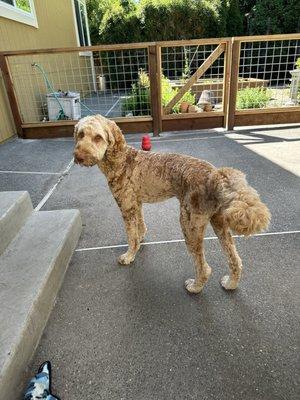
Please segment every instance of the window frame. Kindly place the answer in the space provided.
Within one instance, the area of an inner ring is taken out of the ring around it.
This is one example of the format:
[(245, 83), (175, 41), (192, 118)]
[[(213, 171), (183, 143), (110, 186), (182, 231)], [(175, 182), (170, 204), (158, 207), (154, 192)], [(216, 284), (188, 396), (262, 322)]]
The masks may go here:
[(16, 0), (13, 0), (14, 5), (11, 5), (1, 0), (0, 1), (0, 17), (2, 17), (13, 20), (17, 22), (18, 22), (38, 28), (38, 24), (37, 19), (34, 2), (34, 0), (29, 0), (30, 7), (31, 11), (30, 13), (25, 11), (21, 9), (16, 6)]
[[(83, 47), (80, 43), (79, 30), (76, 13), (75, 5), (75, 1), (81, 3), (84, 7), (84, 14), (87, 32), (85, 33), (87, 34), (88, 46), (92, 45), (91, 44), (89, 28), (89, 24), (87, 15), (86, 2), (85, 0), (70, 0), (72, 1), (72, 5), (74, 20), (74, 25), (76, 37), (76, 39), (78, 47)], [(89, 51), (83, 51), (79, 53), (82, 56), (90, 56), (93, 54)]]

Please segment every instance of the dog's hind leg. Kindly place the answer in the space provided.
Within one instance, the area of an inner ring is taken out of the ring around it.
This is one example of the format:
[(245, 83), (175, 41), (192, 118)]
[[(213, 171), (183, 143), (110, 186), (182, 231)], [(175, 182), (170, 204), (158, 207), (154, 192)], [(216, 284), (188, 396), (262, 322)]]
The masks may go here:
[(125, 210), (121, 210), (124, 221), (128, 239), (128, 248), (127, 252), (121, 255), (118, 260), (120, 264), (127, 265), (134, 261), (136, 253), (137, 253), (140, 247), (139, 218), (139, 211), (137, 207), (133, 207)]
[(191, 293), (199, 293), (202, 289), (209, 278), (211, 273), (211, 269), (207, 263), (205, 259), (203, 243), (205, 228), (208, 222), (206, 218), (198, 214), (194, 214), (189, 211), (186, 207), (182, 205), (180, 211), (180, 220), (181, 226), (185, 239), (186, 244), (188, 249), (192, 255), (194, 259), (195, 265), (195, 272), (196, 274), (195, 279), (190, 279), (186, 280), (185, 285), (186, 289)]
[(242, 266), (242, 262), (239, 256), (233, 239), (228, 226), (226, 224), (221, 214), (215, 214), (211, 219), (211, 223), (215, 233), (218, 237), (222, 247), (227, 257), (229, 265), (230, 271), (230, 275), (225, 275), (221, 280), (221, 284), (225, 289), (230, 290), (236, 289), (240, 280), (241, 276)]

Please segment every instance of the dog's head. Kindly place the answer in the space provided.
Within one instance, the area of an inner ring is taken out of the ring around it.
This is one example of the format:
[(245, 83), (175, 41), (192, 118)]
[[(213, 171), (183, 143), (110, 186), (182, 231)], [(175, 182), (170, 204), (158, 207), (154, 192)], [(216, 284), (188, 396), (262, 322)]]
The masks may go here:
[(125, 145), (125, 140), (119, 128), (114, 122), (99, 115), (94, 116), (83, 117), (76, 125), (74, 131), (75, 144), (74, 155), (74, 159), (75, 163), (88, 167), (95, 165), (102, 161), (105, 156), (115, 157), (118, 151), (121, 151)]

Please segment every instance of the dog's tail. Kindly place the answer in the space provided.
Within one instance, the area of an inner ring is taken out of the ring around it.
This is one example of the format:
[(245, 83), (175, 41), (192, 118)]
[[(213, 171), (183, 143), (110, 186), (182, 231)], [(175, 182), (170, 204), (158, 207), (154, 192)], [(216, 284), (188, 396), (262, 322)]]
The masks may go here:
[(211, 183), (212, 183), (214, 192), (220, 204), (220, 211), (233, 232), (247, 236), (267, 229), (271, 218), (270, 212), (266, 205), (262, 202), (256, 190), (249, 186), (243, 173), (238, 170), (230, 168), (221, 168), (213, 171)]

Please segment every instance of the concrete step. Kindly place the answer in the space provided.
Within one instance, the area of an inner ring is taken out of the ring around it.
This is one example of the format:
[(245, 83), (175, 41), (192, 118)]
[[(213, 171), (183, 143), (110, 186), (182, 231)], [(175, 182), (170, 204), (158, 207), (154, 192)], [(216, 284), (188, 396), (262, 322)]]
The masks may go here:
[(76, 210), (61, 210), (59, 211), (49, 211), (33, 212), (25, 224), (0, 257), (0, 386), (0, 400), (17, 399), (23, 388), (22, 377), (39, 341), (51, 310), (72, 254), (76, 246), (82, 227), (80, 213)]
[(25, 191), (16, 191), (12, 192), (0, 192), (0, 253), (1, 255), (8, 245), (18, 232), (32, 212), (33, 208), (29, 194)]

